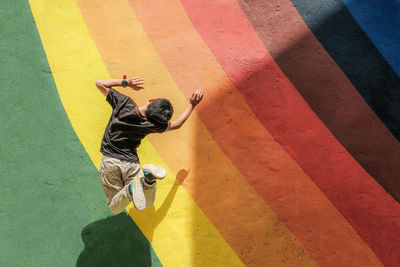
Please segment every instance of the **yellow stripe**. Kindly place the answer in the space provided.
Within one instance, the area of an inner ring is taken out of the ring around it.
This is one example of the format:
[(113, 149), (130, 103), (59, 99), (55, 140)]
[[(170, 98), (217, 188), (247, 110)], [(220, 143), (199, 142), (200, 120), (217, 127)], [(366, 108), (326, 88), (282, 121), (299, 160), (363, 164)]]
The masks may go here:
[[(142, 75), (151, 86), (139, 93), (127, 90), (140, 104), (147, 99), (162, 96), (170, 98), (178, 115), (188, 104), (182, 92), (188, 97), (197, 84), (203, 84), (207, 90), (203, 101), (180, 130), (161, 135), (150, 135), (149, 139), (175, 174), (183, 167), (190, 169), (190, 174), (183, 184), (185, 188), (214, 225), (244, 263), (259, 266), (266, 264), (274, 265), (283, 262), (305, 266), (315, 265), (310, 256), (287, 228), (224, 153), (200, 119), (199, 114), (222, 117), (220, 122), (226, 120), (226, 125), (210, 119), (215, 122), (207, 125), (211, 128), (218, 129), (226, 127), (238, 130), (227, 139), (236, 149), (240, 155), (244, 145), (240, 144), (243, 132), (252, 129), (252, 134), (247, 136), (263, 142), (250, 142), (254, 145), (264, 144), (280, 155), (286, 155), (277, 143), (271, 141), (271, 137), (248, 110), (245, 102), (239, 104), (241, 111), (236, 113), (238, 121), (230, 123), (227, 118), (226, 106), (234, 106), (243, 99), (232, 86), (226, 76), (185, 15), (181, 16), (174, 8), (170, 9), (171, 1), (159, 12), (169, 14), (170, 18), (152, 13), (149, 8), (145, 13), (154, 15), (153, 19), (158, 21), (159, 29), (166, 25), (165, 31), (159, 30), (153, 35), (154, 31), (145, 33), (138, 18), (144, 12), (140, 9), (133, 12), (126, 0), (111, 0), (99, 2), (95, 0), (79, 0), (78, 5), (106, 66), (113, 77), (121, 76), (121, 70)], [(152, 35), (152, 41), (159, 46), (165, 46), (171, 52), (163, 55), (167, 62), (171, 63), (172, 58), (186, 58), (177, 64), (168, 65), (175, 74), (179, 71), (178, 80), (174, 80), (164, 63), (155, 50), (148, 35)], [(290, 177), (295, 173), (305, 176), (295, 163), (285, 171)], [(220, 113), (207, 111), (216, 110), (210, 106), (221, 106)], [(266, 177), (281, 180), (275, 173)], [(239, 127), (245, 117), (247, 127)], [(176, 24), (176, 28), (166, 26), (171, 23)], [(143, 5), (153, 5), (148, 0)], [(178, 81), (182, 85), (182, 90), (177, 86)], [(173, 17), (173, 23), (168, 19)], [(306, 179), (306, 185), (311, 180)], [(272, 157), (273, 162), (277, 161)]]
[[(95, 165), (99, 166), (101, 155), (98, 150), (105, 127), (111, 111), (103, 97), (98, 91), (94, 85), (95, 80), (110, 77), (84, 23), (76, 2), (72, 0), (46, 1), (42, 0), (30, 0), (31, 7), (62, 102), (76, 133)], [(167, 179), (158, 187), (156, 203), (153, 208), (143, 212), (134, 212), (131, 207), (127, 207), (135, 221), (146, 236), (151, 242), (161, 262), (167, 266), (182, 266), (191, 265), (214, 266), (238, 266), (242, 265), (239, 259), (202, 212), (176, 180), (172, 172), (167, 168)], [(146, 138), (141, 145), (140, 155), (143, 163), (149, 162), (163, 166), (167, 166)], [(152, 67), (150, 62), (146, 67), (150, 70)], [(119, 14), (110, 14), (111, 17)]]

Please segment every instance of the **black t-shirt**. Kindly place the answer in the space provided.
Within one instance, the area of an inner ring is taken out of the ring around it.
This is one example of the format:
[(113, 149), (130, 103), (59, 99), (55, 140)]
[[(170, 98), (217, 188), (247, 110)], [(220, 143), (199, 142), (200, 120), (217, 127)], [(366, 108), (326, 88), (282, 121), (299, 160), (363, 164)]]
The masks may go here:
[(147, 135), (151, 133), (162, 133), (168, 128), (168, 123), (162, 124), (159, 123), (155, 124), (149, 121), (139, 113), (138, 107), (134, 101), (130, 97), (126, 96), (111, 88), (110, 87), (106, 100), (109, 102), (113, 109), (111, 117), (105, 131), (102, 142), (100, 152), (104, 155), (116, 158), (139, 163), (136, 149), (140, 144), (142, 139)]

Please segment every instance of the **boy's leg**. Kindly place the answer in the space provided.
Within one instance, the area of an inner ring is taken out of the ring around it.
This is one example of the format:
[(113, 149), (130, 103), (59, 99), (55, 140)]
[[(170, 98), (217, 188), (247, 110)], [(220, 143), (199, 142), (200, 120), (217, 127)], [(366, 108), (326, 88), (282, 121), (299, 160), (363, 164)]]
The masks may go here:
[(140, 210), (144, 210), (146, 207), (146, 201), (145, 197), (144, 192), (143, 173), (140, 166), (140, 163), (130, 162), (124, 161), (122, 165), (123, 175), (122, 179), (125, 186), (129, 189), (129, 193), (136, 209)]
[(154, 202), (156, 193), (157, 185), (157, 179), (163, 179), (166, 175), (166, 171), (163, 167), (155, 165), (149, 164), (147, 164), (142, 167), (144, 175), (144, 192), (146, 200), (146, 208), (150, 207)]
[(121, 160), (109, 157), (103, 156), (100, 167), (100, 174), (102, 187), (104, 192), (106, 196), (107, 202), (110, 209), (113, 213), (118, 213), (122, 212), (132, 199), (127, 185), (124, 184), (123, 178), (123, 174), (120, 167), (121, 163)]
[[(166, 176), (166, 171), (163, 167), (149, 164), (144, 165), (142, 170), (139, 163), (129, 162), (125, 161), (121, 161), (120, 165), (122, 176), (122, 182), (125, 188), (121, 192), (116, 195), (117, 196), (124, 192), (130, 195), (137, 210), (142, 210), (151, 206), (154, 202), (156, 189), (157, 187), (155, 179), (162, 179)], [(144, 170), (147, 175), (145, 176), (143, 172)], [(147, 183), (143, 178), (147, 178)]]
[(145, 182), (144, 183), (143, 189), (146, 201), (146, 208), (148, 208), (152, 206), (155, 200), (156, 190), (157, 186), (157, 182), (155, 181), (154, 183), (150, 185)]

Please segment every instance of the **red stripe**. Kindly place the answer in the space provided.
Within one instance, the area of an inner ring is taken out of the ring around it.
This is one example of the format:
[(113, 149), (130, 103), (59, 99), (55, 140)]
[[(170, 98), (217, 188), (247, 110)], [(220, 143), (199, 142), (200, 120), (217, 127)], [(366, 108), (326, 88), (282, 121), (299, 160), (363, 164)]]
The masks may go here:
[[(185, 11), (178, 0), (165, 2), (155, 1), (130, 1), (143, 26), (164, 63), (186, 97), (190, 97), (193, 88), (204, 86), (206, 90), (206, 97), (196, 111), (220, 147), (245, 177), (246, 181), (255, 189), (311, 254), (313, 258), (323, 265), (342, 266), (381, 266), (375, 255), (357, 234), (351, 226), (314, 183), (272, 137), (254, 115), (238, 90), (234, 87), (188, 19)], [(204, 170), (185, 187), (214, 224), (218, 225), (221, 221), (226, 220), (227, 214), (237, 214), (237, 208), (230, 209), (223, 208), (234, 199), (239, 208), (244, 204), (247, 211), (242, 213), (253, 212), (257, 209), (249, 198), (258, 199), (254, 192), (244, 198), (237, 193), (241, 191), (240, 177), (229, 175), (230, 165), (213, 157), (214, 148), (207, 147), (203, 127), (199, 124), (199, 131), (194, 136), (193, 141), (196, 148), (196, 170)], [(253, 237), (247, 238), (238, 232), (219, 228), (224, 237), (239, 244), (251, 240), (252, 244), (237, 252), (248, 263), (259, 265), (247, 251), (251, 251), (251, 255), (263, 255), (263, 264), (275, 257), (268, 256), (271, 246), (271, 242), (255, 245)], [(249, 227), (239, 227), (243, 233), (255, 228), (262, 218), (248, 215), (228, 219), (233, 226), (239, 221), (247, 223)], [(162, 150), (175, 150), (173, 145), (160, 142), (156, 145)], [(215, 205), (213, 194), (217, 194), (221, 205)], [(233, 181), (237, 186), (226, 190), (226, 185)], [(258, 231), (258, 236), (267, 241), (267, 236)], [(262, 229), (268, 229), (268, 224), (262, 223)], [(274, 245), (282, 245), (287, 243), (283, 240)], [(178, 152), (176, 158), (183, 157)], [(216, 209), (225, 211), (215, 213)], [(278, 252), (273, 254), (278, 256), (282, 254)]]
[(259, 119), (281, 145), (300, 165), (339, 210), (364, 240), (384, 262), (392, 265), (400, 253), (400, 247), (398, 243), (400, 239), (400, 205), (376, 183), (340, 144), (328, 130), (282, 73), (259, 39), (236, 1), (197, 1), (181, 0), (192, 22), (219, 62), (231, 80), (246, 99), (248, 103)]
[[(372, 91), (364, 87), (367, 83), (357, 82), (358, 86), (365, 84), (358, 89), (354, 86), (322, 46), (301, 18), (291, 1), (271, 0), (267, 1), (253, 0), (237, 0), (255, 28), (259, 37), (279, 65), (300, 93), (333, 134), (346, 149), (374, 179), (379, 183), (400, 203), (400, 144), (392, 134), (374, 113), (357, 91), (363, 90), (375, 109), (385, 101), (394, 85), (388, 72), (380, 78), (382, 64), (377, 68), (376, 77), (365, 77), (366, 81), (371, 80)], [(349, 62), (349, 66), (353, 66), (355, 76), (351, 79), (359, 80), (361, 71), (365, 62), (375, 64), (376, 60), (374, 51), (365, 53), (365, 57), (370, 59), (362, 60), (358, 66), (355, 62)], [(333, 35), (330, 41), (338, 46), (350, 46), (339, 50), (348, 51), (364, 37), (356, 35), (350, 38), (350, 43), (345, 43), (341, 37), (336, 41)], [(336, 50), (334, 57), (340, 60), (343, 67), (343, 56), (338, 55)], [(378, 95), (377, 83), (382, 84), (382, 95)], [(331, 10), (334, 18), (343, 10)], [(376, 66), (368, 66), (365, 75), (371, 75), (371, 69)], [(323, 23), (319, 29), (321, 30), (328, 26)], [(390, 112), (385, 115), (389, 121), (391, 116)], [(353, 25), (349, 25), (350, 31), (354, 32)], [(314, 2), (309, 1), (307, 6), (312, 6)], [(332, 8), (341, 4), (327, 5)], [(326, 35), (320, 32), (325, 40), (326, 45)], [(390, 77), (386, 84), (385, 75)], [(342, 24), (340, 29), (347, 29)], [(331, 16), (327, 21), (332, 21)], [(349, 75), (354, 75), (348, 70)], [(381, 115), (386, 112), (381, 110)]]

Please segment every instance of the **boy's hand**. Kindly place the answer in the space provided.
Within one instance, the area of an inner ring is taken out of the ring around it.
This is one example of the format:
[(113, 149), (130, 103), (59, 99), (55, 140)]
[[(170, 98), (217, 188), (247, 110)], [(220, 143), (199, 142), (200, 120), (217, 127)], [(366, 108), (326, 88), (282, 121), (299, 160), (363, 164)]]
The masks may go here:
[(190, 103), (186, 109), (179, 117), (177, 120), (169, 122), (168, 125), (167, 131), (179, 129), (191, 114), (197, 104), (198, 105), (201, 101), (202, 99), (204, 94), (202, 89), (197, 89), (192, 95), (190, 99)]
[(192, 95), (190, 99), (190, 102), (193, 106), (194, 107), (200, 103), (203, 97), (203, 93), (202, 89), (197, 89)]
[(133, 77), (129, 79), (128, 80), (128, 86), (135, 90), (140, 91), (138, 90), (144, 89), (144, 87), (140, 85), (143, 85), (145, 83), (143, 78), (139, 77)]

